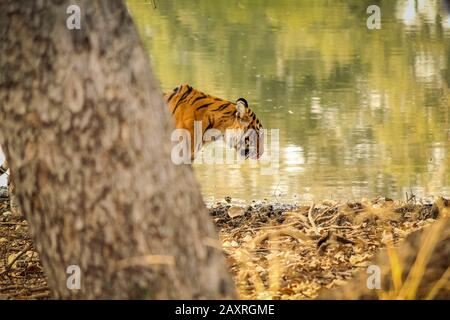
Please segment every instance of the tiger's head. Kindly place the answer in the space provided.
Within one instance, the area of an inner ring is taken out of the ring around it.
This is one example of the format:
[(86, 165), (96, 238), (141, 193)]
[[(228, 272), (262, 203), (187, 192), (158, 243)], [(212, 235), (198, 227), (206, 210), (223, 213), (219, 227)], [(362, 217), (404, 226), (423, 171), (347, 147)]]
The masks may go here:
[(264, 128), (254, 112), (249, 108), (248, 103), (245, 98), (240, 98), (230, 106), (236, 108), (232, 114), (231, 122), (227, 127), (232, 130), (232, 135), (228, 142), (231, 147), (235, 148), (239, 155), (244, 158), (258, 159), (263, 155), (264, 139), (262, 129)]

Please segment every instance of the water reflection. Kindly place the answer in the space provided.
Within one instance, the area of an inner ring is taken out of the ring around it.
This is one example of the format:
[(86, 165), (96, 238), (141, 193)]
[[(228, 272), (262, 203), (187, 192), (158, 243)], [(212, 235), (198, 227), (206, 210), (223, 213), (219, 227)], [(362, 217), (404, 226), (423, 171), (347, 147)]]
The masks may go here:
[(401, 199), (406, 191), (414, 191), (420, 196), (431, 194), (450, 195), (450, 113), (449, 109), (450, 61), (450, 15), (443, 9), (441, 1), (417, 0), (381, 2), (382, 30), (367, 30), (366, 25), (366, 9), (371, 1), (331, 2), (282, 0), (262, 3), (250, 0), (224, 1), (195, 0), (157, 2), (157, 9), (136, 0), (128, 3), (153, 62), (154, 69), (164, 89), (168, 90), (181, 83), (190, 83), (195, 87), (221, 97), (234, 100), (241, 96), (245, 96), (266, 127), (279, 129), (280, 145), (280, 165), (276, 174), (262, 174), (257, 165), (246, 163), (242, 166), (195, 164), (196, 173), (206, 199), (222, 198), (226, 195), (247, 199), (265, 198), (280, 201), (306, 201), (325, 198), (348, 199), (383, 195)]

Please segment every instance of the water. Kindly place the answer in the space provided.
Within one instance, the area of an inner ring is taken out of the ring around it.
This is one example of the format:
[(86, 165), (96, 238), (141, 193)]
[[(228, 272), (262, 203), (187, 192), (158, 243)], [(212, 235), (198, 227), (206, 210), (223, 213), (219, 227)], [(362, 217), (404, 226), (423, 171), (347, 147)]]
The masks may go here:
[(198, 164), (194, 166), (205, 199), (212, 200), (230, 196), (246, 200), (257, 199), (290, 202), (330, 199), (360, 199), (381, 195), (402, 199), (406, 191), (412, 191), (419, 196), (434, 195), (450, 196), (450, 16), (442, 9), (440, 1), (387, 1), (381, 3), (382, 27), (379, 31), (366, 28), (366, 9), (373, 1), (321, 1), (279, 0), (275, 1), (225, 0), (194, 0), (172, 1), (155, 0), (156, 10), (151, 1), (134, 0), (127, 2), (152, 61), (154, 71), (165, 91), (183, 83), (188, 83), (203, 91), (230, 100), (245, 97), (266, 128), (279, 130), (280, 153), (279, 168), (273, 174), (262, 174), (261, 165)]
[(166, 1), (156, 0), (156, 8), (144, 1), (128, 1), (129, 6), (152, 61), (153, 69), (165, 91), (183, 83), (188, 83), (203, 91), (230, 100), (245, 97), (266, 128), (279, 128), (280, 162), (277, 174), (266, 175), (255, 165), (200, 164), (194, 166), (204, 197), (209, 200), (220, 199), (227, 195), (247, 200), (264, 199), (289, 202), (328, 199), (362, 199), (380, 195), (403, 199), (406, 191), (412, 191), (419, 196), (436, 195), (450, 196), (450, 19), (439, 1), (391, 1), (381, 3), (382, 27), (379, 31), (366, 28), (366, 9), (372, 1), (218, 1), (202, 0)]

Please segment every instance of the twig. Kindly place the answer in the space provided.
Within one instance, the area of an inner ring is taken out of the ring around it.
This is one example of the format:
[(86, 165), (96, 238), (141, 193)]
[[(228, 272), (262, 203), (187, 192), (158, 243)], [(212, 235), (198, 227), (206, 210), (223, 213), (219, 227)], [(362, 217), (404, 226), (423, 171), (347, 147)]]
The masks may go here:
[(10, 285), (8, 286), (0, 287), (0, 292), (5, 291), (21, 289), (31, 292), (48, 291), (50, 291), (49, 290), (48, 286), (34, 287), (28, 287), (24, 285)]
[(49, 290), (48, 286), (43, 286), (39, 287), (25, 287), (25, 289), (31, 292), (48, 291), (49, 291)]
[(263, 241), (268, 238), (275, 237), (283, 236), (286, 235), (291, 237), (295, 239), (300, 242), (306, 241), (310, 240), (310, 238), (306, 236), (303, 232), (295, 228), (289, 227), (284, 227), (286, 228), (275, 230), (270, 230), (262, 232), (262, 233), (254, 238), (252, 243), (248, 244), (250, 248), (255, 248)]
[(256, 231), (263, 230), (280, 229), (282, 228), (294, 226), (302, 222), (301, 220), (297, 220), (292, 222), (280, 224), (279, 225), (263, 226), (251, 229)]
[(29, 244), (17, 254), (6, 266), (4, 270), (0, 272), (0, 275), (2, 275), (8, 272), (13, 264), (26, 252), (31, 248), (31, 244)]
[(273, 193), (273, 195), (277, 203), (281, 203), (280, 202), (278, 199), (278, 198), (276, 194), (276, 190), (277, 191), (281, 182), (281, 180), (279, 180), (279, 181), (276, 188), (275, 189)]
[(19, 289), (23, 287), (24, 286), (16, 285), (9, 285), (11, 286), (0, 287), (0, 292), (4, 291), (13, 290)]
[[(327, 226), (329, 226), (337, 220), (340, 215), (337, 213), (336, 215), (329, 220), (325, 222), (329, 225)], [(324, 228), (326, 227), (321, 227)]]
[(42, 292), (44, 293), (40, 293), (33, 295), (27, 296), (28, 299), (35, 299), (48, 298), (50, 296), (50, 292)]
[(0, 225), (17, 225), (26, 226), (28, 225), (27, 222), (0, 222)]
[(336, 229), (349, 229), (353, 230), (355, 228), (351, 226), (344, 226), (330, 225), (332, 226), (327, 226), (322, 228), (323, 230)]
[(320, 234), (318, 230), (313, 217), (312, 218), (312, 213), (314, 209), (315, 205), (313, 204), (312, 204), (309, 210), (308, 214), (308, 218), (311, 225), (314, 231), (317, 235), (321, 235)]
[(331, 206), (329, 207), (324, 210), (317, 215), (315, 219), (317, 221), (321, 218), (327, 213), (333, 209), (337, 208), (339, 205), (340, 204), (335, 204), (337, 205)]
[[(337, 208), (338, 208), (339, 204), (336, 205), (331, 207), (330, 207), (325, 210), (317, 215), (315, 219), (315, 220), (317, 223), (318, 224), (325, 222), (326, 219), (330, 219), (330, 216), (325, 216), (325, 213), (327, 213)], [(320, 220), (320, 223), (319, 222)]]

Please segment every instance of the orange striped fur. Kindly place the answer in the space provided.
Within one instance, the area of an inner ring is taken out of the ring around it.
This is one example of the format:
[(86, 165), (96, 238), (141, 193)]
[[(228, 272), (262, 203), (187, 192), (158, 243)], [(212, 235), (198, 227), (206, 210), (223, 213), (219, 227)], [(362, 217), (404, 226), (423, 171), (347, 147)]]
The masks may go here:
[[(262, 124), (253, 111), (249, 108), (246, 100), (242, 98), (237, 99), (236, 102), (229, 101), (209, 95), (197, 90), (186, 84), (175, 88), (172, 92), (164, 94), (164, 99), (175, 121), (176, 127), (188, 130), (192, 139), (194, 135), (194, 121), (201, 121), (202, 125), (202, 137), (207, 129), (217, 129), (223, 135), (227, 129), (236, 129), (245, 132), (251, 129), (259, 135), (262, 128)], [(243, 139), (234, 142), (232, 147), (242, 149), (241, 156), (246, 157), (259, 158), (262, 153), (262, 149), (263, 145), (262, 140), (258, 140), (257, 154), (252, 156), (249, 152), (249, 142)], [(194, 155), (195, 151), (194, 143), (191, 143), (191, 154)]]

